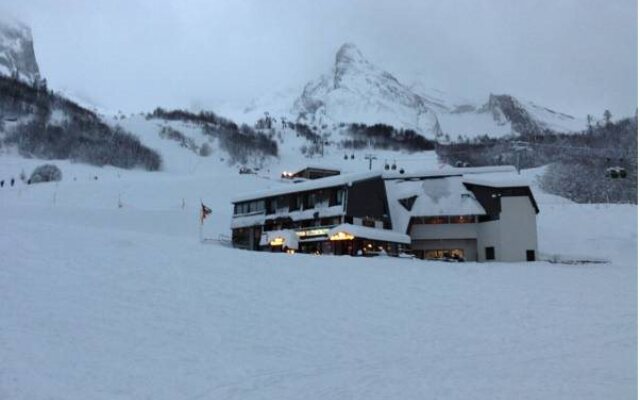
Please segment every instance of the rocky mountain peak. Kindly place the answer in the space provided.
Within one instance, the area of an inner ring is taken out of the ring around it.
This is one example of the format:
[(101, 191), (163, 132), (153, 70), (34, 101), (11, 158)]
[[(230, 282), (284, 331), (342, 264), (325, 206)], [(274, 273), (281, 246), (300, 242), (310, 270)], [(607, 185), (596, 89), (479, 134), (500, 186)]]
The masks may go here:
[(335, 56), (335, 63), (330, 73), (308, 83), (294, 105), (293, 112), (301, 118), (310, 123), (323, 124), (327, 122), (347, 122), (371, 124), (384, 123), (407, 129), (411, 129), (425, 135), (433, 135), (438, 130), (435, 115), (423, 98), (401, 83), (394, 76), (367, 60), (357, 46), (351, 43), (346, 43), (340, 47)]
[(362, 53), (356, 45), (352, 43), (344, 43), (336, 53), (336, 66), (343, 64), (348, 64), (367, 63), (367, 61), (364, 57)]
[(32, 83), (40, 81), (40, 74), (33, 46), (33, 40), (30, 28), (22, 22), (4, 17), (0, 19), (0, 74), (10, 76), (14, 76), (26, 82)]

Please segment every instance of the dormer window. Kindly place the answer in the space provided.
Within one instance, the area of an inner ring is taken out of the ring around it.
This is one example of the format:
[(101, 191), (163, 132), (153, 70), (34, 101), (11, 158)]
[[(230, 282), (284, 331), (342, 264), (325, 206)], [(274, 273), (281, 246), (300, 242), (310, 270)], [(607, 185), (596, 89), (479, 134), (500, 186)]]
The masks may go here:
[(417, 198), (417, 196), (415, 195), (413, 196), (401, 199), (398, 200), (398, 201), (407, 211), (411, 211), (414, 204)]

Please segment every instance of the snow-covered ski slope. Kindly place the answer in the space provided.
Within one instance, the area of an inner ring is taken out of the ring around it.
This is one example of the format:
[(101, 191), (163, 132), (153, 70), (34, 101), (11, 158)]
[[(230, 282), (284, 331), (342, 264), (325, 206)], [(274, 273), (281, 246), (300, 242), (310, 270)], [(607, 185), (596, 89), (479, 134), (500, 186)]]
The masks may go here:
[[(152, 173), (57, 162), (64, 174), (63, 182), (0, 188), (0, 399), (426, 399), (575, 399), (634, 398), (636, 394), (637, 315), (636, 206), (579, 205), (538, 192), (540, 252), (610, 259), (608, 264), (565, 265), (541, 262), (513, 264), (442, 263), (390, 258), (366, 259), (342, 257), (256, 253), (198, 242), (198, 211), (201, 198), (213, 210), (204, 227), (205, 238), (229, 233), (232, 196), (281, 184), (272, 177), (300, 158), (276, 162), (258, 175), (240, 175), (216, 157), (185, 159), (162, 153), (169, 162), (167, 171)], [(44, 162), (5, 155), (0, 158), (0, 178), (7, 180)], [(369, 167), (364, 159), (346, 160), (336, 151), (329, 165)]]

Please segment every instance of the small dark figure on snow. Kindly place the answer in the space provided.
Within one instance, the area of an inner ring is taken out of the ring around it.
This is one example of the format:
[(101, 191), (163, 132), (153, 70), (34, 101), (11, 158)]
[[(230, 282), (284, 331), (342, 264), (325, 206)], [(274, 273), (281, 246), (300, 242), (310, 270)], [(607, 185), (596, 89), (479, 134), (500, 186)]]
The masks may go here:
[(15, 183), (15, 179), (13, 177), (10, 182), (11, 186), (13, 187)]
[(4, 185), (4, 180), (1, 180), (0, 183), (0, 187), (3, 187)]

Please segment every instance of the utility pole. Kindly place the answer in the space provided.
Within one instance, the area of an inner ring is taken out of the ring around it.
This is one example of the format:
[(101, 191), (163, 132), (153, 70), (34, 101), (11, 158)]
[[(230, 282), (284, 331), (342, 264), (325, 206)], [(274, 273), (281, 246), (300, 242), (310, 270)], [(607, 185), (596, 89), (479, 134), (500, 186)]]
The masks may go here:
[(364, 158), (368, 160), (369, 162), (369, 170), (373, 169), (372, 168), (372, 162), (373, 160), (377, 160), (377, 157), (372, 154), (366, 154)]
[(521, 168), (521, 156), (523, 152), (529, 150), (529, 146), (527, 142), (519, 141), (517, 141), (513, 143), (513, 149), (514, 149), (516, 153), (517, 173), (520, 174)]

